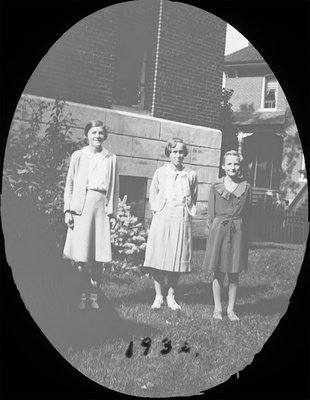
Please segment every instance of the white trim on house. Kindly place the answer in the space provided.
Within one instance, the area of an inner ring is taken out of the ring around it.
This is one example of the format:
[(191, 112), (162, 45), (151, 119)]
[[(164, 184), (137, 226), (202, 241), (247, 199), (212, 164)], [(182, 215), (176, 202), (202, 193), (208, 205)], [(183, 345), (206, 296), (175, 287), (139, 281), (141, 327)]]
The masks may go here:
[(222, 86), (222, 88), (226, 88), (226, 75), (225, 71), (223, 71)]
[(159, 50), (161, 35), (162, 26), (163, 12), (163, 0), (160, 0), (159, 9), (159, 16), (157, 34), (157, 40), (156, 47), (155, 60), (154, 79), (153, 90), (151, 106), (151, 115), (154, 116), (155, 105), (155, 101), (157, 85), (158, 66)]
[[(274, 75), (275, 74), (265, 74), (267, 75), (263, 76), (262, 82), (261, 95), (261, 105), (259, 110), (257, 111), (265, 111), (269, 112), (280, 111), (277, 109), (278, 101), (278, 92), (279, 84), (277, 80)], [(275, 101), (275, 107), (273, 108), (266, 108), (264, 107), (265, 101), (265, 92), (266, 82), (266, 78), (270, 78), (268, 77), (274, 77), (276, 81)]]
[[(303, 154), (301, 156), (301, 161), (300, 170), (304, 170), (306, 169), (305, 162), (305, 158)], [(304, 175), (301, 171), (300, 173), (299, 182), (307, 182), (307, 177), (306, 179), (305, 173)]]

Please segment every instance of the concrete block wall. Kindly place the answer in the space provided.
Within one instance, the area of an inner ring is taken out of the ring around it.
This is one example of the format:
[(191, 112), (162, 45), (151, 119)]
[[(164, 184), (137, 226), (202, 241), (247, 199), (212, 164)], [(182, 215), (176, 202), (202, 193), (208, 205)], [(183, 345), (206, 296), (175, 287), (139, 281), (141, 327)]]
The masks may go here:
[[(199, 190), (197, 208), (198, 212), (194, 224), (194, 236), (202, 236), (205, 223), (210, 184), (218, 177), (220, 160), (221, 132), (212, 128), (185, 124), (147, 116), (137, 115), (126, 112), (113, 110), (68, 102), (65, 111), (72, 113), (72, 118), (76, 119), (72, 131), (74, 140), (81, 141), (84, 137), (83, 129), (88, 121), (95, 119), (102, 120), (107, 127), (109, 135), (105, 145), (109, 150), (115, 153), (118, 157), (120, 175), (142, 177), (147, 178), (147, 189), (145, 219), (148, 224), (151, 218), (148, 201), (149, 189), (154, 172), (168, 160), (164, 154), (164, 150), (167, 140), (172, 137), (181, 137), (188, 146), (189, 153), (184, 163), (194, 169), (198, 176)], [(25, 99), (29, 99), (35, 104), (43, 100), (51, 104), (54, 100), (41, 98), (35, 96), (23, 95), (19, 103), (14, 116), (11, 130), (18, 134), (22, 124), (28, 124), (32, 111), (27, 105)], [(46, 112), (42, 119), (42, 132), (44, 132), (50, 114)]]

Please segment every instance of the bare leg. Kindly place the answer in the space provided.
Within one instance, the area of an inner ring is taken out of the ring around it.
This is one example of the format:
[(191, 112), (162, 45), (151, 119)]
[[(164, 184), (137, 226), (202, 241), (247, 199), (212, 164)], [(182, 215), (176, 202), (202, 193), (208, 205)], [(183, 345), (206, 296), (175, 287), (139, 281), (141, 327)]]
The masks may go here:
[(155, 299), (152, 305), (153, 310), (154, 309), (160, 309), (163, 303), (162, 288), (164, 281), (164, 275), (163, 271), (158, 270), (154, 270), (153, 274), (154, 278), (155, 295)]
[(214, 302), (214, 313), (213, 317), (216, 319), (222, 319), (222, 309), (221, 296), (222, 286), (223, 288), (224, 273), (222, 273), (218, 271), (216, 271), (213, 278), (212, 286)]
[(97, 292), (100, 286), (102, 275), (103, 263), (101, 262), (92, 262), (90, 266), (90, 281), (95, 291)]
[(239, 319), (235, 313), (234, 310), (236, 300), (238, 285), (238, 273), (231, 273), (233, 274), (228, 274), (229, 280), (228, 302), (228, 306), (227, 311), (228, 317), (231, 321), (235, 321), (239, 320)]
[(77, 265), (76, 265), (80, 280), (80, 302), (78, 306), (78, 308), (83, 309), (87, 308), (86, 307), (86, 303), (87, 293), (89, 293), (90, 288), (89, 281), (89, 275), (84, 262), (78, 262)]
[(175, 294), (179, 278), (180, 273), (176, 272), (169, 272), (168, 275), (168, 292), (167, 301), (168, 307), (172, 309), (173, 310), (181, 309), (180, 305), (175, 301)]
[(213, 295), (214, 299), (214, 303), (215, 307), (214, 306), (214, 311), (222, 312), (221, 293), (221, 286), (217, 279), (214, 279), (212, 283)]
[(154, 279), (154, 284), (156, 296), (162, 296), (162, 284), (158, 281)]
[(89, 277), (91, 285), (91, 292), (89, 298), (91, 303), (91, 307), (94, 309), (98, 309), (100, 308), (98, 302), (98, 292), (100, 285), (102, 274), (102, 263), (93, 261), (90, 265), (90, 277)]

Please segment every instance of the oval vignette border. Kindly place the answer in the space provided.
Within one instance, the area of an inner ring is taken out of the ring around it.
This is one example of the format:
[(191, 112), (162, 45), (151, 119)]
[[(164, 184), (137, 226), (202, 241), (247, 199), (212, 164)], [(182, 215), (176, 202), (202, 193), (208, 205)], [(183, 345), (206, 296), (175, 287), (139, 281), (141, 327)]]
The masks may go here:
[[(204, 10), (212, 13), (230, 23), (246, 37), (263, 56), (277, 77), (292, 108), (294, 117), (301, 136), (304, 152), (308, 146), (308, 141), (302, 131), (309, 132), (309, 119), (307, 126), (306, 118), (309, 102), (309, 97), (304, 89), (309, 87), (309, 76), (300, 77), (309, 71), (309, 37), (307, 30), (306, 13), (302, 7), (298, 8), (296, 4), (302, 4), (306, 2), (270, 2), (234, 2), (234, 7), (224, 1), (212, 2)], [(15, 15), (16, 7), (3, 6), (3, 24), (2, 87), (2, 132), (7, 134), (16, 105), (23, 89), (39, 61), (60, 36), (76, 22), (99, 9), (113, 4), (92, 2), (88, 5), (83, 1), (76, 5), (76, 14), (72, 9), (75, 3), (69, 1), (57, 6), (51, 2), (46, 2), (41, 6), (36, 2), (29, 1), (26, 6), (19, 3), (19, 13)], [(9, 358), (7, 353), (3, 360), (7, 370), (6, 375), (7, 381), (14, 386), (14, 374), (10, 377), (14, 363), (14, 358), (23, 360), (23, 367), (45, 359), (44, 367), (45, 373), (37, 371), (37, 377), (25, 374), (22, 380), (20, 393), (27, 395), (26, 383), (32, 398), (50, 398), (55, 388), (46, 389), (55, 381), (62, 388), (58, 392), (58, 398), (72, 398), (72, 386), (75, 387), (74, 398), (84, 398), (78, 388), (88, 388), (95, 397), (102, 395), (104, 389), (84, 378), (69, 365), (64, 367), (63, 359), (44, 338), (29, 314), (24, 311), (24, 307), (11, 276), (9, 269), (6, 264), (2, 270), (2, 294), (1, 311), (3, 332), (2, 339), (2, 348), (11, 348)], [(280, 326), (280, 332), (274, 333), (274, 339), (284, 346), (296, 346), (296, 351), (306, 351), (309, 328), (309, 296), (306, 290), (310, 270), (305, 271), (305, 264), (309, 257), (308, 250), (300, 272), (297, 286), (291, 299), (291, 310), (283, 319), (289, 319), (293, 327), (284, 333)], [(229, 393), (233, 396), (234, 386), (239, 388), (239, 398), (250, 398), (247, 392), (249, 386), (251, 392), (251, 381), (242, 382), (242, 371), (240, 382), (226, 383), (208, 391), (206, 397), (210, 397), (212, 392), (219, 396)], [(278, 18), (274, 20), (274, 31), (280, 42), (277, 49), (277, 40), (273, 39), (266, 41), (267, 34), (263, 32), (265, 9), (269, 8), (269, 17), (278, 14)], [(289, 357), (284, 366), (279, 348), (277, 361), (273, 369), (278, 369), (282, 374), (283, 382), (286, 377), (283, 368), (298, 370), (305, 364), (297, 365), (293, 358)], [(300, 371), (299, 379), (294, 377), (290, 387), (292, 392), (294, 387), (296, 395), (302, 388), (302, 374), (307, 371)], [(16, 344), (8, 334), (13, 331), (22, 334), (23, 339), (18, 347), (13, 348)], [(33, 43), (37, 36), (35, 57), (27, 57), (27, 43)], [(274, 386), (270, 386), (270, 393), (276, 396), (277, 386), (281, 381), (274, 378)], [(241, 21), (254, 15), (256, 20), (247, 25)], [(295, 329), (297, 322), (299, 327), (303, 327), (304, 336)], [(271, 365), (273, 361), (266, 355), (266, 364)], [(50, 17), (55, 25), (43, 22)], [(195, 1), (188, 4), (202, 8)], [(289, 77), (292, 82), (285, 82), (285, 76)], [(286, 22), (286, 27), (281, 26), (281, 21)], [(10, 394), (7, 382), (7, 398)], [(303, 312), (296, 313), (300, 306)], [(267, 53), (275, 53), (269, 58)], [(279, 67), (279, 60), (284, 64)], [(304, 315), (304, 322), (299, 320)], [(281, 50), (282, 56), (277, 57)], [(17, 53), (18, 58), (12, 54)]]

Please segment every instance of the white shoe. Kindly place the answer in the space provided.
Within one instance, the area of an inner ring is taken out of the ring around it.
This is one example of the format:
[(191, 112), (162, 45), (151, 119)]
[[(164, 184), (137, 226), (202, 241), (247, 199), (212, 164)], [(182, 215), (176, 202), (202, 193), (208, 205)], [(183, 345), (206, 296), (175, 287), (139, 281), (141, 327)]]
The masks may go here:
[(91, 308), (95, 309), (99, 309), (100, 308), (98, 303), (97, 300), (98, 302), (97, 298), (97, 294), (90, 294), (90, 296)]
[(170, 309), (175, 310), (181, 309), (180, 305), (175, 301), (174, 296), (175, 295), (168, 295), (167, 298), (167, 304)]
[(163, 303), (163, 296), (159, 295), (157, 295), (156, 294), (155, 299), (151, 307), (153, 309), (160, 309)]

